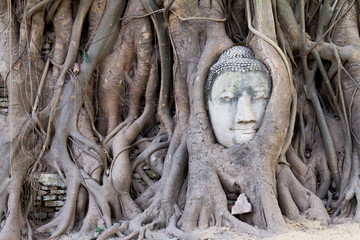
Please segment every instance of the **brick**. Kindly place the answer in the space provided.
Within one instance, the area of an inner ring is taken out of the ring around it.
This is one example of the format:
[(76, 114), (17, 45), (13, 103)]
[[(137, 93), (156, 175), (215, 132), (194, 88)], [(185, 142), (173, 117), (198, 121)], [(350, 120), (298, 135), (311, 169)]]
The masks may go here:
[(43, 197), (43, 201), (52, 201), (57, 199), (57, 196), (55, 195), (46, 195), (44, 196)]
[(66, 195), (59, 195), (57, 196), (59, 200), (64, 200), (62, 201), (66, 200)]
[(45, 203), (45, 207), (60, 207), (64, 205), (64, 201), (59, 201), (60, 200), (56, 201), (46, 201)]
[(46, 191), (41, 190), (37, 190), (36, 193), (37, 196), (42, 196), (48, 194), (48, 192)]
[(54, 174), (44, 173), (42, 174), (41, 174), (38, 180), (40, 183), (46, 186), (54, 186), (65, 187), (65, 185), (64, 183), (58, 174)]
[(40, 189), (46, 191), (46, 194), (49, 190), (50, 192), (53, 188), (49, 186), (41, 186)]
[(37, 206), (35, 206), (31, 209), (30, 213), (33, 213), (42, 212), (41, 209), (41, 207)]
[(51, 194), (55, 194), (58, 195), (62, 194), (66, 194), (66, 190), (59, 190), (53, 189), (52, 191), (51, 189)]
[(50, 207), (41, 207), (39, 210), (39, 212), (46, 212), (44, 213), (54, 212), (55, 211), (54, 208)]

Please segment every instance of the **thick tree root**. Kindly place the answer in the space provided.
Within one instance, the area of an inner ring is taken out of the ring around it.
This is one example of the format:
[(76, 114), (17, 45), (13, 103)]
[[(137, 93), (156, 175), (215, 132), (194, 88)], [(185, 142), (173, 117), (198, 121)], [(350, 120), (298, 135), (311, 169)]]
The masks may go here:
[[(214, 170), (210, 167), (202, 166), (198, 166), (199, 163), (193, 162), (191, 166), (189, 176), (190, 176), (185, 208), (180, 223), (182, 229), (187, 232), (191, 232), (197, 228), (204, 229), (211, 226), (219, 226), (217, 227), (225, 226), (233, 228), (240, 232), (252, 234), (258, 236), (264, 236), (266, 235), (265, 231), (259, 229), (240, 221), (229, 213), (227, 205), (227, 200), (218, 176)], [(190, 174), (193, 168), (196, 174)], [(193, 180), (198, 183), (194, 185)]]
[[(352, 163), (353, 161), (352, 171), (349, 185), (348, 186), (345, 191), (345, 196), (343, 201), (341, 205), (341, 214), (346, 217), (352, 213), (354, 214), (354, 219), (355, 221), (360, 223), (360, 208), (359, 204), (360, 198), (360, 167), (358, 151), (354, 151), (353, 156)], [(355, 207), (351, 204), (353, 199), (357, 199), (357, 203)], [(354, 208), (353, 210), (352, 212), (352, 208)]]
[[(74, 237), (81, 239), (104, 239), (114, 236), (124, 239), (165, 239), (169, 238), (194, 239), (193, 230), (214, 226), (234, 228), (238, 232), (262, 236), (287, 230), (281, 211), (293, 220), (316, 219), (327, 225), (329, 217), (320, 199), (328, 195), (328, 206), (337, 207), (342, 216), (353, 215), (355, 220), (360, 222), (360, 166), (357, 147), (360, 143), (358, 94), (359, 54), (358, 10), (354, 1), (317, 1), (255, 0), (251, 1), (173, 0), (89, 0), (71, 1), (29, 0), (18, 1), (0, 0), (0, 86), (9, 89), (6, 94), (0, 93), (0, 112), (4, 95), (8, 97), (9, 115), (0, 118), (0, 213), (1, 227), (0, 240), (19, 240), (25, 223), (30, 225), (26, 218), (23, 199), (27, 199), (26, 179), (28, 172), (33, 172), (46, 165), (57, 171), (67, 186), (67, 198), (65, 204), (52, 220), (37, 229), (42, 232), (48, 232), (55, 238), (74, 228), (80, 230)], [(204, 98), (204, 89), (209, 70), (221, 53), (234, 45), (245, 45), (252, 48), (257, 58), (267, 66), (271, 73), (272, 91), (262, 123), (251, 142), (225, 148), (216, 143)], [(227, 195), (245, 194), (252, 206), (252, 212), (236, 217), (230, 214)], [(296, 99), (292, 84), (298, 87), (301, 105), (298, 110), (300, 132), (294, 129)], [(340, 199), (332, 201), (334, 192), (340, 189)], [(290, 144), (286, 157), (290, 167), (281, 159)], [(294, 65), (292, 69), (286, 58), (284, 49)], [(330, 118), (326, 114), (339, 116), (340, 121)], [(315, 111), (308, 107), (306, 99), (310, 100)], [(350, 128), (354, 136), (351, 140)]]
[(2, 142), (0, 150), (1, 156), (3, 156), (0, 166), (0, 175), (4, 178), (0, 185), (0, 240), (17, 240), (21, 238), (21, 230), (24, 226), (25, 222), (21, 199), (23, 192), (24, 182), (29, 169), (35, 159), (25, 154), (32, 153), (31, 151), (27, 152), (26, 149), (29, 148), (34, 151), (38, 150), (37, 145), (33, 146), (34, 137), (32, 134), (26, 135), (30, 138), (25, 141), (18, 136), (22, 133), (26, 134), (33, 129), (26, 124), (21, 124), (27, 120), (25, 119), (18, 115), (18, 122), (12, 125), (8, 126), (4, 129), (0, 130), (2, 137)]
[(21, 238), (21, 229), (24, 225), (24, 221), (21, 210), (21, 205), (20, 198), (22, 190), (22, 183), (21, 179), (16, 180), (12, 179), (9, 179), (11, 182), (8, 189), (8, 193), (3, 193), (5, 198), (3, 199), (5, 204), (7, 204), (7, 207), (1, 209), (3, 210), (7, 210), (6, 215), (6, 220), (5, 224), (1, 227), (0, 240), (17, 240)]
[(312, 192), (304, 187), (296, 178), (287, 165), (283, 164), (279, 164), (277, 168), (277, 188), (279, 196), (279, 205), (282, 210), (283, 214), (287, 216), (291, 219), (298, 220), (301, 216), (306, 219), (317, 220), (326, 225), (330, 223), (330, 218), (320, 199)]

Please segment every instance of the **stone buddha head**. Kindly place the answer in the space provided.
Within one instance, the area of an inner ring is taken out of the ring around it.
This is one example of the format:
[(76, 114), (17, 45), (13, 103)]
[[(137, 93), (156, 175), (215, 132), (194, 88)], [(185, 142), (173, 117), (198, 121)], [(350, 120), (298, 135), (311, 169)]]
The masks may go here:
[(211, 67), (205, 88), (205, 95), (211, 124), (218, 143), (226, 147), (247, 142), (253, 139), (261, 124), (271, 92), (271, 79), (268, 71), (263, 63), (255, 59), (254, 53), (248, 48), (239, 46), (235, 46), (223, 53), (215, 64)]

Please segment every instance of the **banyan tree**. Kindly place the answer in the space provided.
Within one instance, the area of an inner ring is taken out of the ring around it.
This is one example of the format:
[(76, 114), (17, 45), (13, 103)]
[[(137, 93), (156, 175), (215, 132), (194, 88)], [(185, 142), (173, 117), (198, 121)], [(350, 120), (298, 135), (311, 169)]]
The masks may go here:
[[(314, 219), (328, 225), (334, 217), (350, 217), (360, 221), (358, 200), (360, 196), (359, 179), (360, 103), (359, 80), (360, 72), (359, 1), (350, 0), (49, 0), (0, 0), (0, 101), (0, 222), (0, 240), (35, 239), (40, 236), (56, 238), (72, 230), (78, 239), (105, 239), (112, 236), (128, 239), (136, 238), (143, 239), (191, 238), (193, 230), (216, 226), (226, 226), (238, 232), (262, 236), (287, 231), (284, 216), (293, 220)], [(56, 172), (66, 184), (66, 201), (60, 211), (49, 222), (39, 222), (29, 216), (36, 193), (34, 185), (38, 172)], [(253, 109), (262, 109), (261, 114), (246, 115), (249, 119), (235, 121), (244, 125), (252, 124), (250, 129), (236, 129), (220, 119), (235, 118)], [(231, 209), (240, 202), (250, 208), (236, 215)], [(228, 137), (235, 131), (250, 137)], [(232, 49), (242, 49), (240, 53), (232, 53)], [(223, 144), (220, 134), (228, 138)], [(216, 130), (218, 125), (225, 130)]]

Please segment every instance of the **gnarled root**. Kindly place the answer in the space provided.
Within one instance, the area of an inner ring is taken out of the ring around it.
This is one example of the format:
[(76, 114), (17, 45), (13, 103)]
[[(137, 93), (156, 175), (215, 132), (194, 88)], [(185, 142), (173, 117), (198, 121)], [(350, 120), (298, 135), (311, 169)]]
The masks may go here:
[[(85, 116), (79, 116), (81, 109), (81, 99), (71, 97), (75, 88), (73, 82), (65, 84), (63, 100), (59, 103), (63, 106), (59, 113), (58, 119), (55, 123), (56, 130), (47, 159), (50, 165), (58, 170), (59, 174), (64, 175), (67, 188), (67, 198), (64, 205), (57, 216), (50, 222), (37, 229), (41, 232), (50, 232), (52, 237), (56, 237), (73, 228), (75, 221), (75, 216), (76, 210), (81, 215), (85, 209), (84, 202), (87, 198), (85, 189), (80, 191), (80, 187), (83, 182), (80, 168), (93, 173), (92, 176), (98, 179), (98, 171), (96, 171), (96, 166), (103, 165), (100, 156), (93, 150), (95, 145), (95, 139), (89, 140), (82, 135), (91, 132), (89, 125), (85, 122)], [(72, 134), (76, 135), (72, 143), (72, 150), (68, 148), (68, 142), (69, 138)], [(80, 132), (77, 127), (78, 118), (81, 123)], [(89, 157), (88, 153), (96, 156), (96, 159)], [(70, 153), (74, 153), (76, 157), (71, 157)], [(84, 141), (76, 142), (79, 138)], [(83, 147), (83, 151), (78, 149)], [(75, 113), (70, 116), (69, 113)]]
[(298, 219), (302, 216), (308, 219), (316, 220), (320, 221), (324, 224), (328, 224), (330, 220), (326, 210), (323, 205), (321, 200), (312, 192), (304, 187), (296, 178), (287, 165), (283, 164), (279, 164), (277, 167), (277, 186), (279, 202), (280, 207), (284, 215), (288, 216), (291, 219)]
[[(75, 219), (75, 215), (76, 205), (81, 180), (78, 173), (77, 169), (74, 164), (70, 162), (70, 158), (66, 159), (66, 157), (60, 160), (60, 164), (61, 170), (65, 172), (66, 176), (67, 194), (67, 198), (64, 205), (61, 210), (58, 216), (50, 222), (38, 228), (38, 232), (50, 232), (52, 237), (57, 237), (73, 227)], [(67, 152), (66, 146), (63, 145), (63, 148), (59, 148), (55, 150), (55, 156), (59, 154), (58, 156), (63, 155)], [(62, 144), (55, 141), (56, 142), (52, 143), (60, 147)], [(56, 154), (56, 150), (60, 151)]]
[[(33, 144), (34, 139), (32, 134), (28, 135), (28, 140), (30, 144), (26, 141), (22, 142), (20, 137), (17, 135), (15, 130), (23, 130), (26, 132), (31, 130), (26, 125), (22, 124), (23, 118), (18, 118), (19, 122), (15, 123), (12, 127), (7, 126), (6, 130), (1, 131), (3, 143), (1, 143), (0, 154), (2, 156), (2, 160), (0, 163), (0, 174), (3, 178), (0, 184), (0, 230), (1, 228), (0, 237), (1, 240), (18, 240), (21, 236), (21, 229), (24, 225), (25, 222), (22, 210), (21, 196), (23, 195), (23, 188), (28, 170), (35, 160), (27, 155), (25, 151), (26, 147), (33, 147), (32, 142)], [(12, 136), (12, 142), (8, 141)], [(13, 132), (8, 131), (10, 127)]]
[[(121, 225), (120, 230), (112, 227), (104, 232), (100, 239), (104, 239), (103, 236), (108, 236), (116, 233), (120, 236), (119, 231), (127, 237), (124, 239), (132, 239), (132, 237), (139, 235), (139, 240), (144, 237), (149, 238), (153, 237), (162, 239), (171, 236), (176, 236), (183, 239), (183, 232), (178, 229), (176, 225), (181, 214), (181, 211), (177, 203), (178, 196), (184, 192), (181, 191), (186, 172), (187, 160), (186, 134), (184, 135), (179, 125), (175, 130), (164, 165), (160, 181), (151, 185), (137, 201), (140, 205), (150, 205), (143, 213), (130, 220), (125, 228)], [(157, 230), (163, 228), (162, 233), (151, 232), (153, 230)]]
[[(1, 229), (0, 240), (16, 240), (20, 239), (21, 235), (20, 231), (23, 226), (24, 220), (22, 215), (21, 208), (20, 196), (22, 192), (22, 178), (17, 179), (11, 178), (9, 180), (8, 190), (5, 192), (1, 192), (2, 197), (1, 202), (1, 207), (0, 211), (6, 211), (6, 221), (4, 225)], [(16, 175), (12, 176), (16, 178)]]
[[(219, 227), (224, 226), (234, 228), (236, 232), (247, 233), (258, 236), (266, 236), (266, 232), (241, 221), (229, 213), (227, 206), (227, 200), (218, 176), (212, 168), (202, 165), (198, 162), (195, 162), (191, 165), (189, 177), (190, 176), (186, 203), (183, 215), (180, 221), (181, 228), (185, 231), (192, 231), (198, 228), (203, 229), (212, 226), (217, 226)], [(191, 171), (195, 171), (197, 174), (191, 174)], [(196, 184), (192, 183), (196, 180)]]
[[(341, 216), (346, 216), (353, 212), (354, 214), (354, 219), (356, 222), (360, 222), (360, 208), (359, 204), (360, 196), (360, 171), (359, 166), (360, 168), (358, 151), (354, 151), (353, 156), (352, 163), (353, 161), (352, 171), (349, 185), (348, 186), (345, 190), (345, 197), (341, 205)], [(351, 202), (355, 197), (357, 201), (356, 207), (352, 205)], [(354, 208), (356, 209), (351, 209)]]

